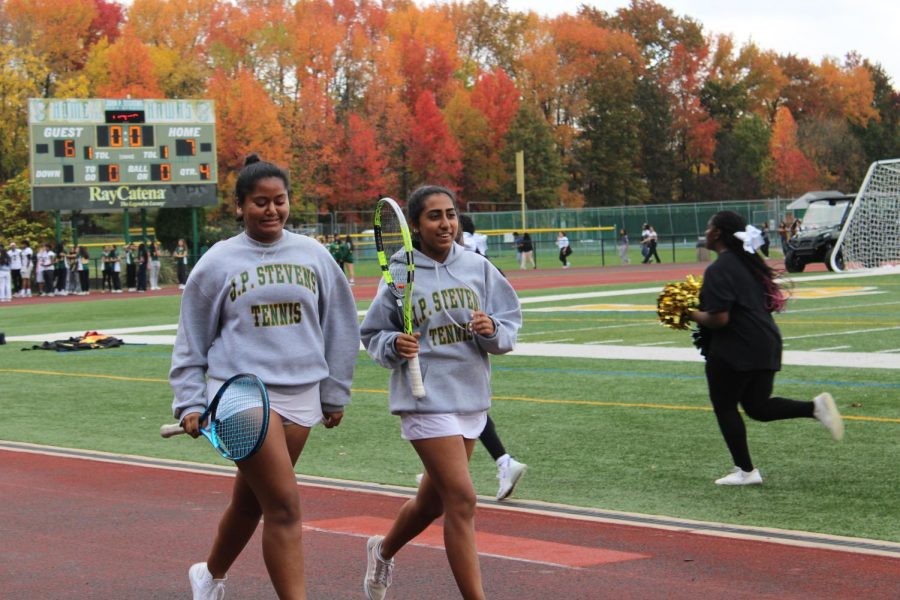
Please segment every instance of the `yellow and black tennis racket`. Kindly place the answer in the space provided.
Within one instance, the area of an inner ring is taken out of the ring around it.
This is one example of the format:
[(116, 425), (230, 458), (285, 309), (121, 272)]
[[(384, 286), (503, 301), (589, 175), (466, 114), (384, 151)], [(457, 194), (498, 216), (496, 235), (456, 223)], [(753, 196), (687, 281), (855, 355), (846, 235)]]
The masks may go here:
[[(412, 240), (407, 222), (398, 204), (391, 198), (383, 198), (377, 202), (374, 220), (374, 233), (377, 256), (384, 280), (395, 299), (402, 319), (404, 333), (412, 335), (412, 299), (415, 269)], [(424, 398), (425, 392), (418, 356), (408, 360), (410, 382), (414, 398)]]

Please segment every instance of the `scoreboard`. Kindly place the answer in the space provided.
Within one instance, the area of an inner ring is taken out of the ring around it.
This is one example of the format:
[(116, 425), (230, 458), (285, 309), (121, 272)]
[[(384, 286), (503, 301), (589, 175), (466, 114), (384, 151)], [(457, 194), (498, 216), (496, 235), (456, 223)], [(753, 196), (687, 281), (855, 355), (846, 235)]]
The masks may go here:
[(107, 212), (119, 209), (217, 205), (217, 170), (214, 102), (207, 100), (60, 99), (29, 99), (30, 177), (33, 210), (100, 210)]

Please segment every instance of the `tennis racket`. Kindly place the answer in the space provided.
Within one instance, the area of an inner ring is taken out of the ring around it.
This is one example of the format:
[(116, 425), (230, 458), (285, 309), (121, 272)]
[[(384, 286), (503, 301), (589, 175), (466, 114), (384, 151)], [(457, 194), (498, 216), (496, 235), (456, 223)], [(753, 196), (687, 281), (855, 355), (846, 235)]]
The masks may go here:
[[(398, 204), (391, 198), (383, 198), (377, 202), (374, 220), (374, 234), (376, 245), (377, 256), (384, 280), (395, 299), (402, 318), (404, 333), (412, 335), (412, 299), (415, 267), (414, 262), (412, 241), (407, 222)], [(408, 359), (410, 382), (414, 398), (423, 398), (425, 394), (418, 357)]]
[[(265, 385), (257, 376), (250, 374), (239, 374), (226, 381), (219, 389), (200, 419), (201, 426), (200, 431), (223, 457), (237, 462), (249, 458), (260, 448), (266, 436), (269, 416), (269, 403)], [(180, 424), (161, 425), (160, 434), (165, 438), (186, 433)]]

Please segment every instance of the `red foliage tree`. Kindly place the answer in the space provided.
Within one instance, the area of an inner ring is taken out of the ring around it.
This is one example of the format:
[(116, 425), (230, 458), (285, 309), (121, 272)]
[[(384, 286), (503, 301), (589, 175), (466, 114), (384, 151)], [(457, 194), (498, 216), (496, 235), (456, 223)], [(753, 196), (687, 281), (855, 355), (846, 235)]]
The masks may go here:
[(434, 96), (428, 91), (423, 91), (416, 102), (414, 113), (415, 117), (410, 133), (409, 149), (410, 159), (410, 166), (414, 176), (419, 183), (430, 183), (444, 185), (453, 189), (459, 189), (458, 180), (462, 170), (461, 153), (458, 143), (452, 135), (436, 103)]
[(340, 210), (360, 210), (372, 206), (372, 202), (391, 188), (390, 180), (386, 173), (388, 162), (376, 140), (376, 129), (359, 115), (351, 113), (348, 117), (344, 137), (339, 145), (342, 159), (335, 169), (333, 192), (333, 197), (330, 204)]

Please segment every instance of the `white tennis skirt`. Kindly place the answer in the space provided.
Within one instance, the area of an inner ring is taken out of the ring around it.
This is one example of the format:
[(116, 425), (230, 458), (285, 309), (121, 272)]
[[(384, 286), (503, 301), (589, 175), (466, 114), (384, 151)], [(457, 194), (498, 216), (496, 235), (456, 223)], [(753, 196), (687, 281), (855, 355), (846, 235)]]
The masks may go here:
[[(292, 390), (288, 393), (284, 393), (283, 389), (267, 386), (267, 392), (270, 408), (285, 420), (285, 424), (296, 424), (307, 427), (312, 427), (322, 421), (323, 417), (318, 382), (300, 391)], [(210, 378), (207, 382), (207, 389), (208, 403), (212, 400), (224, 381)]]
[(401, 437), (406, 440), (415, 440), (454, 436), (461, 436), (467, 439), (477, 439), (484, 430), (487, 420), (487, 410), (468, 413), (401, 413)]

